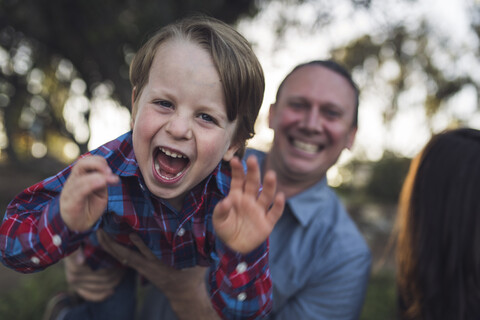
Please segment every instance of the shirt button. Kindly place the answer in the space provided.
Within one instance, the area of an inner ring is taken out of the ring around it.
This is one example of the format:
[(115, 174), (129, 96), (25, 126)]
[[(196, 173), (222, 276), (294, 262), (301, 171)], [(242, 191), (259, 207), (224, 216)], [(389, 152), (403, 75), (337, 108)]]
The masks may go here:
[(31, 262), (37, 265), (41, 262), (40, 261), (38, 257), (34, 256), (31, 258)]
[(54, 245), (58, 247), (62, 244), (62, 240), (60, 236), (59, 235), (55, 235), (52, 237), (52, 241)]
[(243, 293), (238, 294), (237, 299), (239, 301), (243, 301), (245, 300), (247, 296), (245, 292), (241, 292)]
[(185, 233), (185, 229), (184, 228), (180, 228), (177, 233), (178, 236), (182, 237)]
[(247, 264), (246, 262), (242, 262), (240, 263), (236, 266), (236, 270), (238, 274), (244, 273), (247, 269)]

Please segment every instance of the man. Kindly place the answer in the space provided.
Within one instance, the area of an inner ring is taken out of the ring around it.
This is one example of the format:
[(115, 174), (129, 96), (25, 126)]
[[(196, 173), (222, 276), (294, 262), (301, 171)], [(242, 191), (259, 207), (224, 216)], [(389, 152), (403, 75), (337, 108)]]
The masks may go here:
[[(275, 103), (270, 106), (269, 125), (275, 131), (272, 147), (268, 154), (253, 150), (247, 153), (256, 155), (264, 174), (268, 169), (277, 173), (277, 192), (283, 192), (287, 198), (285, 211), (271, 234), (269, 260), (274, 290), (273, 294), (274, 304), (271, 319), (357, 319), (361, 312), (370, 271), (371, 257), (367, 245), (335, 194), (327, 185), (326, 172), (338, 159), (343, 149), (352, 147), (357, 129), (358, 105), (358, 90), (349, 73), (333, 61), (314, 61), (297, 66), (284, 80), (278, 90)], [(178, 318), (210, 319), (215, 316), (207, 302), (205, 281), (200, 280), (204, 273), (200, 268), (186, 271), (168, 270), (152, 257), (142, 242), (136, 242), (141, 254), (129, 251), (103, 236), (103, 246), (120, 261), (125, 260), (163, 292), (165, 296), (158, 290), (149, 293), (146, 298), (143, 319), (175, 319), (172, 307)], [(184, 290), (173, 292), (169, 283), (182, 284)], [(82, 281), (69, 281), (75, 283), (78, 291)]]

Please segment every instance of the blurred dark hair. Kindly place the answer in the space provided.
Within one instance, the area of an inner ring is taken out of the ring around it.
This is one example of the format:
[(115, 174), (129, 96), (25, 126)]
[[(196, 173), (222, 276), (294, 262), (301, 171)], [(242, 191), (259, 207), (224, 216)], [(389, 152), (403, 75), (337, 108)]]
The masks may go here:
[(397, 219), (397, 281), (401, 303), (401, 318), (433, 320), (442, 319), (480, 319), (480, 131), (464, 128), (441, 133), (433, 137), (418, 156), (413, 160), (401, 193), (399, 212)]
[(308, 62), (297, 65), (283, 80), (279, 86), (276, 95), (276, 101), (280, 100), (279, 99), (280, 93), (286, 81), (294, 72), (303, 67), (310, 66), (321, 66), (326, 68), (337, 73), (345, 78), (354, 90), (355, 98), (355, 112), (352, 127), (358, 127), (358, 118), (359, 96), (359, 89), (353, 79), (351, 75), (347, 69), (338, 63), (332, 60), (314, 60), (309, 62)]

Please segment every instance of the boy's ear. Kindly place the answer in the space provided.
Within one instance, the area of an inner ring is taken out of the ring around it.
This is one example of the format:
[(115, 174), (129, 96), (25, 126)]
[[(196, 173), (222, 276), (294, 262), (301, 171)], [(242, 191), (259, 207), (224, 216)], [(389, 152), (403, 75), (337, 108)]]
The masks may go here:
[(132, 107), (131, 115), (131, 119), (130, 126), (131, 124), (131, 129), (133, 129), (136, 115), (137, 110), (136, 109), (135, 99), (136, 93), (136, 88), (135, 86), (132, 90), (131, 100), (131, 109)]
[(275, 103), (272, 103), (270, 106), (269, 110), (268, 119), (269, 128), (272, 129), (273, 129), (272, 124), (274, 117), (275, 109), (276, 107)]
[(223, 160), (227, 162), (228, 162), (234, 158), (236, 152), (239, 150), (240, 146), (238, 143), (235, 143), (231, 145), (230, 146), (225, 153), (223, 157)]

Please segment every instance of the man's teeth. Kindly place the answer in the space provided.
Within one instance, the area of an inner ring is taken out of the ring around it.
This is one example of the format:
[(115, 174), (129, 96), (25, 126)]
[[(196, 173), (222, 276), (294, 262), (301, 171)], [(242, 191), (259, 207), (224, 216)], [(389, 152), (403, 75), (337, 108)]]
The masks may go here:
[(160, 148), (160, 150), (168, 156), (169, 156), (173, 158), (186, 158), (186, 157), (180, 154), (178, 154), (174, 152), (172, 152), (163, 148)]
[(317, 145), (304, 142), (296, 140), (293, 140), (293, 145), (297, 148), (302, 150), (306, 152), (314, 153), (318, 151), (318, 147)]

